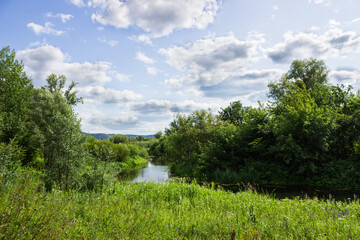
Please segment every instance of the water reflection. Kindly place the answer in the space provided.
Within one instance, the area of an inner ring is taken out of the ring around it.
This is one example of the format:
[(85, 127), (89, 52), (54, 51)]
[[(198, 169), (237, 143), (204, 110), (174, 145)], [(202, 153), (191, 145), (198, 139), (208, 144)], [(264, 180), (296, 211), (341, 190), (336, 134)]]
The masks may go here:
[(123, 173), (119, 176), (118, 177), (119, 180), (124, 181), (128, 181), (133, 183), (148, 182), (152, 182), (156, 183), (160, 182), (164, 182), (168, 181), (169, 177), (169, 174), (168, 167), (163, 165), (155, 165), (150, 162), (149, 161), (147, 167), (141, 169), (130, 171)]

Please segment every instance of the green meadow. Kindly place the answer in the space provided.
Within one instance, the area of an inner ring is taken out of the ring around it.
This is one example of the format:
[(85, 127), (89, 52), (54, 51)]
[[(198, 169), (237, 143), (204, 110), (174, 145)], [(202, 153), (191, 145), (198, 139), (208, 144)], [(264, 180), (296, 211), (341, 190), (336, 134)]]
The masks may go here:
[(179, 182), (172, 182), (159, 184), (151, 183), (132, 184), (128, 183), (119, 183), (101, 192), (75, 190), (69, 191), (54, 190), (46, 193), (42, 182), (36, 177), (29, 174), (12, 186), (2, 186), (0, 194), (0, 239), (360, 239), (360, 205), (358, 200), (341, 201), (312, 199), (276, 199), (274, 196), (259, 194), (251, 190), (235, 193), (229, 192), (209, 186), (200, 186), (195, 183), (190, 184)]

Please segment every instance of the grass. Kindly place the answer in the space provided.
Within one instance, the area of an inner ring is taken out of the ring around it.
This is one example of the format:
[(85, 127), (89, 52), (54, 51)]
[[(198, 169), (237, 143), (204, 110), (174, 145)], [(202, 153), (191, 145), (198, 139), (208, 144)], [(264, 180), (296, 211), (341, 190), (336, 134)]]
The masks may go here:
[(29, 175), (20, 180), (13, 186), (0, 186), (0, 239), (183, 239), (360, 239), (360, 205), (359, 201), (336, 202), (332, 200), (304, 199), (288, 199), (278, 200), (270, 196), (257, 194), (249, 190), (244, 192), (232, 193), (192, 184), (173, 182), (160, 184), (148, 183), (135, 184), (125, 183), (119, 183), (113, 188), (109, 188), (101, 193), (73, 191), (65, 192), (59, 191), (45, 192), (41, 181)]

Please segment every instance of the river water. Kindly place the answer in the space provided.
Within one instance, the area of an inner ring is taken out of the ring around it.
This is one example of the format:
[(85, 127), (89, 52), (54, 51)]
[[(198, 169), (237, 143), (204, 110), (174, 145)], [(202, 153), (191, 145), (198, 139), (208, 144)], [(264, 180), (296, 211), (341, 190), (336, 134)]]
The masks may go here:
[(134, 183), (147, 182), (153, 182), (155, 183), (164, 182), (168, 181), (169, 177), (169, 171), (168, 166), (162, 165), (156, 165), (150, 162), (149, 161), (147, 167), (131, 171), (118, 177), (118, 179), (122, 181), (126, 181)]
[[(329, 199), (344, 200), (357, 199), (360, 195), (360, 189), (354, 190), (345, 190), (323, 189), (318, 189), (309, 187), (275, 186), (261, 186), (257, 185), (253, 187), (256, 189), (258, 193), (267, 193), (272, 195), (277, 198), (281, 199), (286, 198), (292, 198), (297, 196), (302, 198), (305, 197), (317, 197), (321, 199)], [(127, 181), (132, 183), (149, 182), (159, 183), (160, 182), (165, 182), (169, 180), (170, 175), (168, 166), (164, 165), (156, 165), (150, 162), (149, 161), (147, 167), (131, 171), (118, 177), (119, 180), (123, 181)], [(242, 191), (246, 189), (246, 187), (235, 184), (231, 184), (229, 185), (220, 185), (222, 189), (228, 190), (234, 192)]]

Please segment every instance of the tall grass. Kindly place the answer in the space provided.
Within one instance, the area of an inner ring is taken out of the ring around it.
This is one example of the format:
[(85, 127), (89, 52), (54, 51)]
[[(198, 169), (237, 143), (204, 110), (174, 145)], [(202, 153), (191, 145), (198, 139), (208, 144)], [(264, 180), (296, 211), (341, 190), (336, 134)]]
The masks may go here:
[(304, 199), (291, 199), (278, 200), (269, 196), (257, 194), (251, 191), (232, 193), (208, 187), (202, 187), (196, 184), (187, 184), (179, 182), (173, 182), (160, 184), (148, 183), (135, 184), (121, 183), (101, 193), (92, 192), (70, 191), (66, 192), (54, 190), (50, 192), (45, 192), (41, 181), (32, 175), (28, 175), (12, 186), (3, 186), (0, 191), (0, 239), (7, 239), (360, 239), (360, 204), (358, 200), (343, 202), (336, 202), (332, 200)]

